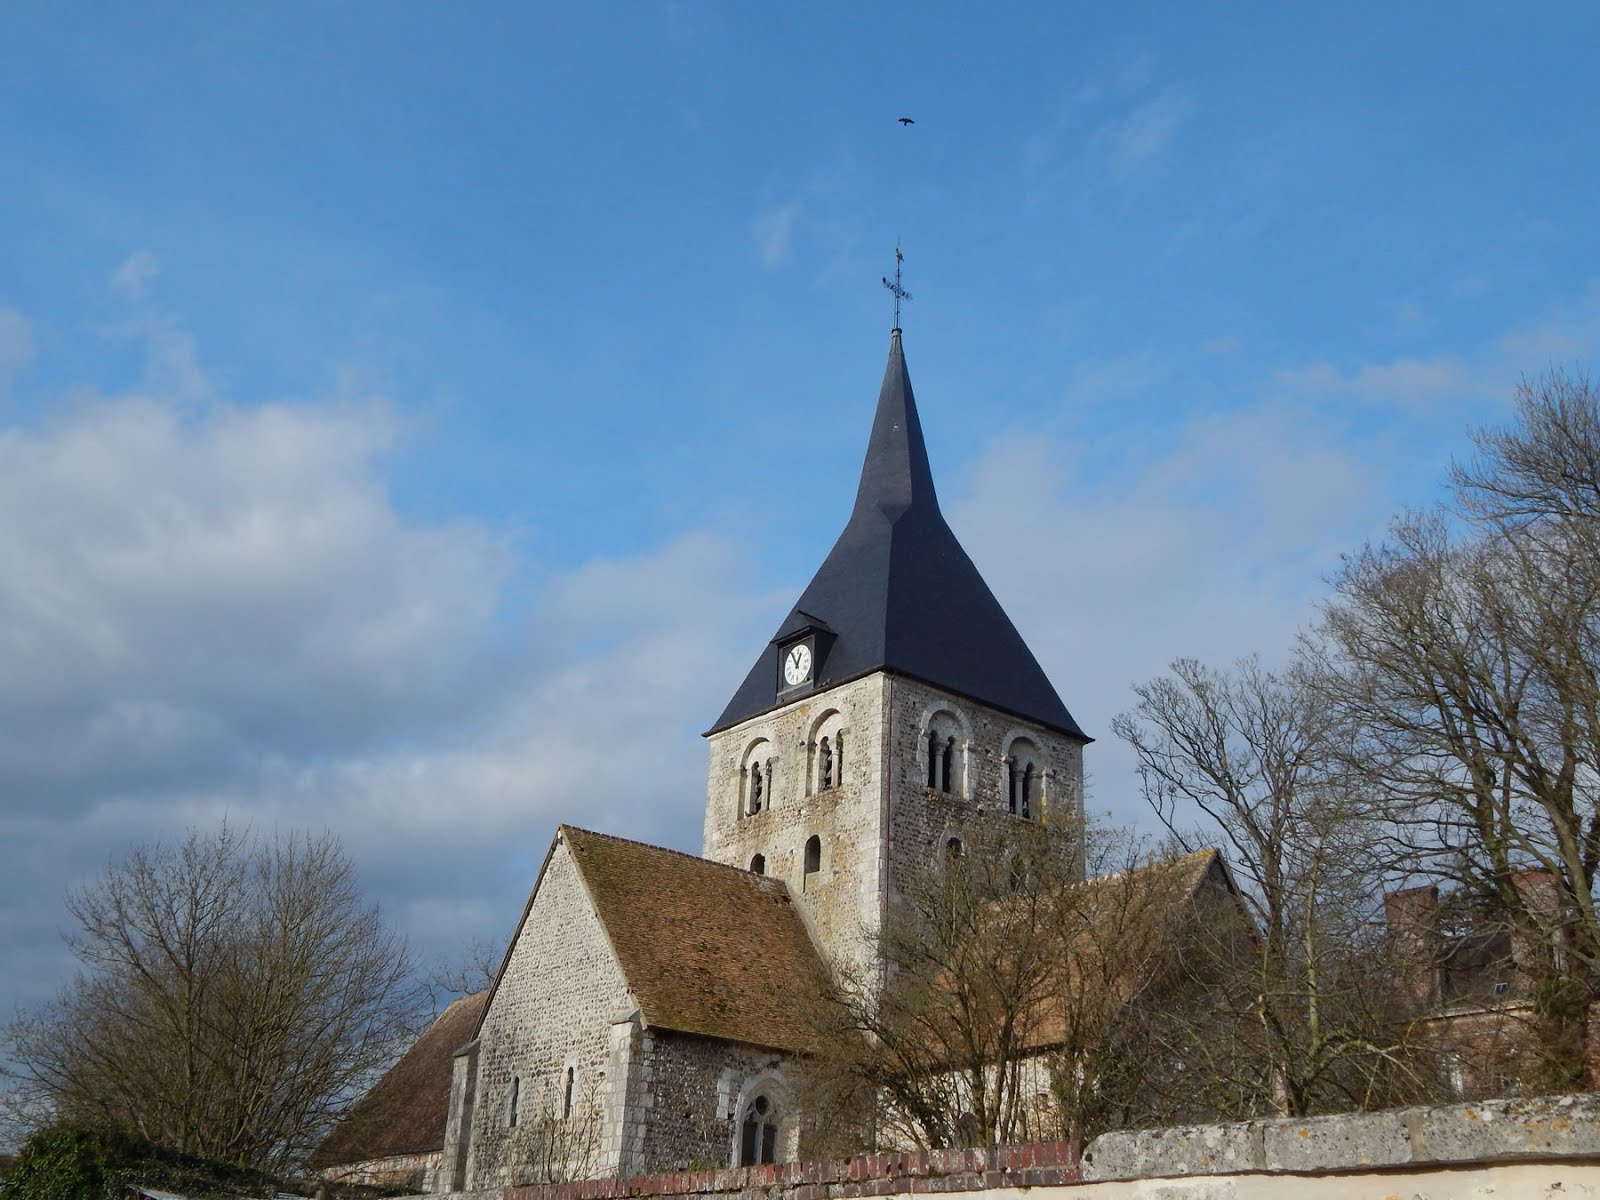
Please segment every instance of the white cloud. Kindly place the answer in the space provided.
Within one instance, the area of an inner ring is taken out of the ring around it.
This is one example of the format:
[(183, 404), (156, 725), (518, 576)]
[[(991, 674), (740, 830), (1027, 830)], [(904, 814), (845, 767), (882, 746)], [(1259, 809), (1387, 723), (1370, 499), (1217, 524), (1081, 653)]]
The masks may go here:
[(1221, 664), (1257, 650), (1268, 661), (1283, 659), (1325, 588), (1323, 580), (1343, 551), (1380, 529), (1387, 517), (1385, 479), (1408, 465), (1384, 448), (1364, 443), (1312, 406), (1264, 403), (1191, 420), (1165, 453), (1090, 437), (1056, 441), (1029, 435), (994, 441), (949, 505), (953, 525), (1081, 725), (1099, 741), (1086, 752), (1094, 807), (1120, 821), (1148, 821), (1137, 794), (1132, 758), (1110, 733), (1110, 718), (1133, 703), (1130, 686), (1160, 673), (1174, 657), (1190, 655)]
[(1188, 101), (1175, 90), (1169, 89), (1104, 123), (1096, 130), (1091, 139), (1091, 151), (1103, 159), (1112, 179), (1126, 184), (1151, 166), (1168, 152), (1191, 111)]
[(781, 266), (793, 257), (795, 226), (803, 207), (801, 201), (793, 200), (773, 207), (758, 215), (752, 226), (760, 259), (763, 265), (770, 268)]
[[(66, 969), (56, 941), (62, 891), (129, 845), (227, 819), (261, 828), (334, 828), (355, 855), (374, 894), (424, 942), (501, 935), (559, 820), (680, 844), (698, 828), (705, 757), (697, 735), (732, 691), (779, 601), (750, 594), (734, 549), (710, 535), (689, 534), (633, 559), (596, 561), (548, 579), (526, 613), (505, 612), (505, 584), (517, 564), (508, 541), (474, 524), (420, 526), (395, 512), (376, 466), (399, 432), (382, 402), (199, 409), (171, 395), (97, 399), (45, 428), (0, 430), (0, 773), (0, 913), (10, 955), (39, 969), (13, 981), (0, 1006), (48, 994)], [(445, 928), (443, 911), (471, 923)]]
[(1346, 372), (1327, 362), (1313, 363), (1281, 371), (1273, 378), (1275, 386), (1288, 394), (1323, 398), (1346, 397), (1364, 404), (1426, 409), (1467, 396), (1480, 396), (1493, 388), (1478, 369), (1455, 357), (1445, 356), (1430, 359), (1404, 358), (1388, 362), (1363, 364)]
[(111, 288), (130, 298), (138, 298), (143, 296), (149, 284), (160, 273), (160, 262), (151, 251), (141, 249), (132, 254), (117, 267), (110, 277)]
[(0, 376), (19, 372), (31, 364), (35, 356), (36, 348), (31, 324), (21, 313), (14, 309), (0, 307)]

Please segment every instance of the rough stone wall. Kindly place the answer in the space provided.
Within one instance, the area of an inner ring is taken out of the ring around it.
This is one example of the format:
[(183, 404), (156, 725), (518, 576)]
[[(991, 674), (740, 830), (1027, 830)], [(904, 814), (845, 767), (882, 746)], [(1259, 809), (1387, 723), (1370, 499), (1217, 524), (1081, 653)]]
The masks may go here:
[[(1073, 739), (920, 682), (879, 673), (809, 696), (711, 737), (703, 855), (748, 870), (756, 854), (764, 858), (765, 872), (787, 881), (829, 962), (868, 972), (874, 963), (871, 948), (897, 878), (937, 865), (950, 832), (978, 822), (1028, 838), (1044, 827), (1061, 851), (1067, 872), (1082, 875), (1083, 774), (1082, 745)], [(1005, 769), (1008, 746), (1024, 737), (1038, 749), (1042, 774), (1032, 821), (1010, 814)], [(927, 788), (929, 722), (947, 713), (960, 742), (951, 793)], [(845, 749), (839, 786), (817, 790), (820, 734), (844, 729)], [(752, 746), (765, 742), (758, 754), (771, 771), (761, 812), (748, 814), (748, 756)], [(822, 840), (821, 870), (813, 876), (803, 871), (803, 847), (811, 835)]]
[[(548, 1152), (540, 1140), (549, 1136), (549, 1123), (538, 1120), (561, 1101), (568, 1065), (576, 1070), (575, 1100), (598, 1105), (603, 1155), (595, 1173), (615, 1169), (620, 1115), (605, 1081), (614, 1023), (636, 1007), (564, 841), (558, 841), (481, 1026), (466, 1187), (481, 1188), (519, 1183), (528, 1162)], [(516, 1128), (508, 1125), (512, 1078), (518, 1079), (519, 1119)]]
[[(828, 962), (866, 967), (871, 963), (870, 938), (879, 921), (884, 841), (881, 827), (884, 787), (883, 745), (888, 679), (878, 673), (799, 700), (711, 737), (703, 857), (747, 869), (757, 853), (765, 858), (765, 874), (785, 879)], [(769, 743), (773, 779), (759, 814), (745, 814), (743, 765), (746, 749), (760, 738)], [(829, 790), (816, 790), (818, 739), (824, 729), (845, 734), (841, 781)], [(812, 835), (821, 839), (821, 870), (808, 876), (804, 870), (804, 846)]]
[[(735, 1128), (742, 1115), (740, 1103), (754, 1085), (765, 1083), (774, 1102), (792, 1114), (793, 1107), (781, 1074), (784, 1056), (777, 1052), (719, 1040), (664, 1031), (646, 1033), (645, 1074), (649, 1082), (643, 1109), (650, 1114), (638, 1167), (646, 1172), (726, 1167), (736, 1161)], [(787, 1149), (792, 1157), (794, 1137), (790, 1136)]]
[[(1082, 745), (1076, 740), (917, 681), (896, 678), (891, 681), (887, 755), (891, 764), (890, 877), (892, 889), (912, 873), (939, 868), (949, 838), (973, 827), (994, 828), (998, 840), (1035, 837), (1042, 826), (1061, 857), (1064, 870), (1082, 877), (1083, 779)], [(1009, 743), (1024, 736), (1042, 751), (1044, 771), (1042, 793), (1028, 820), (1009, 812), (1005, 758)], [(950, 793), (928, 788), (928, 726), (942, 713), (952, 714), (957, 730), (957, 761)]]
[(391, 1156), (328, 1168), (318, 1173), (317, 1178), (325, 1183), (375, 1186), (389, 1188), (410, 1188), (424, 1193), (448, 1190), (440, 1176), (441, 1151)]

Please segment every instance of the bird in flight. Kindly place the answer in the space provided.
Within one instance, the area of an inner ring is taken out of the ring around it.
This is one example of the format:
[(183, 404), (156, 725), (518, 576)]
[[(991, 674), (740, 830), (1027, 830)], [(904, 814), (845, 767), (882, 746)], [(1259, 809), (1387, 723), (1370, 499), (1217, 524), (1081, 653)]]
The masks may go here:
[(913, 119), (908, 117), (902, 117), (897, 119), (902, 125), (907, 126), (915, 123)]

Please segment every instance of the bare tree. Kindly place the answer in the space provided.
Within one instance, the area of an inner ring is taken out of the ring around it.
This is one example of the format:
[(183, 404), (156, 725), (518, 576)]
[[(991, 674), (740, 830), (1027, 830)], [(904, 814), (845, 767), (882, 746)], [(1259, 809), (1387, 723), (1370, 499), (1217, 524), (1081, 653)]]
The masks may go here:
[(410, 963), (404, 946), (360, 893), (353, 865), (333, 836), (288, 835), (264, 842), (225, 828), (214, 834), (190, 833), (182, 845), (138, 847), (96, 882), (68, 896), (68, 909), (79, 927), (69, 942), (83, 969), (52, 1004), (7, 1026), (4, 1037), (17, 1083), (61, 1117), (128, 1129), (173, 1149), (274, 1169), (296, 1166), (418, 1028), (426, 999), (409, 981)]
[[(869, 1141), (930, 1148), (1016, 1141), (1026, 1126), (1026, 1100), (1033, 1094), (1023, 1065), (1036, 1046), (1061, 957), (1061, 933), (1048, 918), (1051, 890), (1027, 883), (1055, 873), (1060, 858), (1045, 847), (1047, 830), (1016, 842), (970, 826), (955, 840), (940, 870), (903, 881), (898, 903), (876, 943), (882, 969), (834, 980), (810, 1018), (817, 1031), (817, 1045), (807, 1075), (808, 1106), (830, 1126)], [(824, 1148), (854, 1151), (862, 1144)]]
[(1531, 980), (1531, 1015), (1517, 1073), (1525, 1089), (1564, 1089), (1588, 1085), (1588, 1009), (1600, 995), (1600, 920), (1593, 893), (1600, 852), (1600, 692), (1600, 400), (1586, 378), (1553, 373), (1518, 387), (1516, 423), (1476, 433), (1477, 456), (1454, 469), (1455, 504), (1435, 514), (1404, 514), (1385, 540), (1348, 559), (1319, 633), (1324, 699), (1355, 733), (1347, 762), (1385, 796), (1394, 861), (1440, 881), (1480, 928), (1499, 923), (1510, 936), (1518, 969)]
[(1226, 1039), (1190, 1037), (1191, 1051), (1205, 1056), (1198, 1075), (1239, 1106), (1238, 1117), (1265, 1110), (1296, 1116), (1383, 1103), (1433, 1075), (1422, 1066), (1399, 992), (1373, 967), (1381, 948), (1371, 914), (1382, 882), (1364, 848), (1371, 842), (1374, 813), (1350, 779), (1337, 774), (1339, 730), (1298, 669), (1285, 676), (1264, 670), (1253, 657), (1224, 672), (1186, 658), (1173, 662), (1170, 674), (1136, 687), (1138, 707), (1116, 718), (1112, 726), (1136, 751), (1144, 796), (1181, 845), (1191, 849), (1221, 837), (1261, 936), (1252, 971), (1217, 979), (1206, 992), (1212, 1007), (1206, 1021), (1231, 1027)]
[(573, 1096), (549, 1080), (540, 1092), (530, 1114), (519, 1121), (527, 1127), (519, 1137), (516, 1148), (515, 1182), (520, 1185), (551, 1183), (592, 1178), (599, 1169), (603, 1115), (598, 1079), (589, 1077), (580, 1094)]
[(1075, 862), (1013, 828), (967, 826), (942, 871), (908, 885), (878, 944), (887, 968), (882, 977), (838, 980), (822, 1007), (817, 1044), (805, 1071), (806, 1106), (827, 1137), (808, 1139), (808, 1152), (849, 1152), (880, 1144), (928, 1147), (993, 1144), (1039, 1137), (1087, 1139), (1106, 1129), (1234, 1113), (1240, 1107), (1217, 1098), (1244, 1073), (1235, 1069), (1214, 1088), (1190, 1067), (1222, 1060), (1238, 1038), (1215, 1019), (1213, 992), (1255, 962), (1256, 939), (1230, 890), (1201, 885), (1225, 877), (1212, 851), (1152, 862), (1137, 843), (1121, 834), (1094, 834), (1085, 856), (1096, 877), (1079, 882)]

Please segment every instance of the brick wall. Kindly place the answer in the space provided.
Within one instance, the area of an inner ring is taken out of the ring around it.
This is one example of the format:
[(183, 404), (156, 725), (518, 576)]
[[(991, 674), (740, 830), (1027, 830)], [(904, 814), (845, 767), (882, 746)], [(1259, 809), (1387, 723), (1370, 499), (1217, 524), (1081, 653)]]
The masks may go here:
[(866, 1155), (848, 1159), (783, 1163), (748, 1168), (686, 1172), (510, 1189), (503, 1200), (620, 1200), (632, 1197), (781, 1197), (785, 1200), (840, 1200), (896, 1194), (970, 1191), (1007, 1187), (1019, 1188), (1067, 1184), (1079, 1180), (1076, 1148), (1072, 1143), (1052, 1142), (985, 1149), (928, 1151), (913, 1153)]

